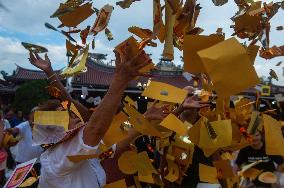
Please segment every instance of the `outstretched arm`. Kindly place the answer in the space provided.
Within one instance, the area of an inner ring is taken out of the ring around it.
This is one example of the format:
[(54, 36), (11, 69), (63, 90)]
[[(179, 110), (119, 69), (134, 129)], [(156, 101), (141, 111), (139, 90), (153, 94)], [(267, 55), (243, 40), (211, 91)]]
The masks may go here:
[(51, 63), (46, 53), (45, 55), (45, 59), (42, 59), (38, 54), (30, 52), (30, 56), (29, 61), (36, 67), (44, 71), (50, 83), (61, 91), (61, 100), (65, 101), (66, 100), (72, 102), (76, 107), (85, 122), (88, 121), (91, 115), (91, 114), (86, 107), (77, 101), (73, 99), (72, 98), (70, 94), (67, 91), (60, 80), (60, 77), (54, 72), (52, 68)]
[[(149, 60), (139, 65), (137, 59), (142, 57), (140, 56), (145, 56), (145, 52), (143, 51), (131, 59), (126, 59), (127, 53), (125, 57), (117, 52), (116, 53), (116, 70), (114, 75), (113, 80), (108, 91), (104, 97), (102, 101), (93, 113), (89, 120), (87, 125), (84, 130), (84, 134), (83, 138), (85, 143), (90, 146), (96, 146), (104, 136), (110, 125), (117, 110), (123, 95), (124, 91), (127, 86), (129, 81), (140, 75), (139, 70), (148, 64), (149, 64)], [(126, 52), (128, 53), (131, 48), (127, 47)]]

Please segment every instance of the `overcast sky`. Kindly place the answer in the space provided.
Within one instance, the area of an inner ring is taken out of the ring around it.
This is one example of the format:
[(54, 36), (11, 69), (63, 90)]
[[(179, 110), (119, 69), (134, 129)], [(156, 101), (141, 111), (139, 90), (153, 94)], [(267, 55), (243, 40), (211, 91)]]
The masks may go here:
[[(65, 45), (65, 38), (58, 33), (45, 28), (43, 23), (48, 22), (57, 27), (60, 23), (59, 19), (49, 17), (57, 8), (63, 0), (0, 0), (10, 11), (0, 10), (0, 69), (10, 73), (16, 68), (16, 64), (26, 68), (35, 68), (27, 62), (28, 52), (21, 46), (21, 42), (28, 42), (45, 46), (49, 51), (49, 56), (52, 61), (54, 69), (60, 69), (66, 66), (67, 59), (65, 56), (66, 52)], [(93, 6), (99, 9), (106, 4), (110, 4), (116, 7), (110, 20), (109, 27), (116, 39), (110, 42), (105, 37), (104, 33), (100, 33), (96, 38), (96, 47), (94, 52), (108, 54), (109, 59), (113, 58), (112, 49), (118, 44), (130, 36), (130, 33), (126, 30), (131, 26), (138, 26), (144, 28), (148, 28), (152, 30), (152, 0), (143, 0), (133, 3), (129, 9), (122, 9), (115, 5), (116, 0), (95, 0)], [(202, 8), (201, 13), (197, 21), (197, 26), (204, 28), (205, 30), (202, 34), (207, 35), (215, 32), (218, 27), (222, 27), (226, 34), (226, 38), (229, 38), (233, 31), (230, 27), (232, 23), (230, 19), (237, 11), (237, 7), (233, 0), (229, 0), (227, 4), (221, 7), (214, 6), (211, 0), (198, 0)], [(278, 85), (284, 85), (283, 71), (284, 61), (284, 57), (275, 58), (267, 61), (258, 57), (256, 60), (255, 67), (259, 76), (269, 76), (269, 70), (274, 69), (280, 78), (279, 82), (273, 82)], [(276, 27), (281, 25), (284, 26), (284, 11), (280, 9), (279, 13), (272, 19), (271, 45), (284, 45), (284, 31), (276, 31)], [(163, 49), (163, 44), (158, 44), (157, 48), (147, 47), (146, 51), (153, 54), (152, 57), (154, 62), (158, 62)], [(83, 28), (88, 25), (92, 25), (96, 17), (94, 13), (94, 15), (81, 24), (78, 28)], [(179, 57), (182, 53), (175, 49), (175, 58), (174, 63), (181, 64)], [(283, 61), (283, 65), (279, 67), (274, 66), (280, 61)]]

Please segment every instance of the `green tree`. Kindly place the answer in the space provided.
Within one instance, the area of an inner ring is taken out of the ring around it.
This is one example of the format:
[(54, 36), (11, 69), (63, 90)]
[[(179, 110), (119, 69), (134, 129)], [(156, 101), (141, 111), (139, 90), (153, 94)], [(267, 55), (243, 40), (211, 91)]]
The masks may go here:
[(13, 105), (14, 108), (23, 112), (23, 114), (29, 114), (29, 113), (33, 107), (37, 106), (40, 103), (45, 101), (49, 99), (50, 97), (45, 88), (47, 85), (47, 81), (43, 80), (35, 80), (33, 81), (29, 81), (24, 84), (17, 89), (16, 91), (14, 100)]

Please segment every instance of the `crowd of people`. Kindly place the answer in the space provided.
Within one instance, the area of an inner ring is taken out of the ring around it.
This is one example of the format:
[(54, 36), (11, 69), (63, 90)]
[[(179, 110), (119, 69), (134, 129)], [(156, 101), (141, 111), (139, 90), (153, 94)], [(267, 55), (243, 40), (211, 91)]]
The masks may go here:
[[(137, 58), (146, 55), (142, 52), (130, 59), (116, 52), (116, 68), (115, 75), (108, 91), (101, 102), (95, 109), (95, 111), (91, 111), (77, 101), (73, 100), (71, 96), (65, 89), (58, 76), (52, 69), (50, 61), (47, 54), (43, 60), (38, 54), (31, 52), (29, 60), (32, 64), (45, 72), (50, 83), (63, 91), (59, 99), (53, 99), (34, 107), (28, 117), (22, 117), (20, 112), (16, 113), (12, 110), (5, 110), (1, 115), (1, 130), (0, 139), (3, 144), (4, 140), (4, 135), (8, 134), (15, 137), (20, 136), (18, 140), (6, 147), (1, 146), (1, 184), (4, 185), (6, 168), (15, 168), (15, 165), (23, 163), (35, 158), (39, 159), (33, 167), (39, 177), (40, 176), (39, 180), (29, 187), (39, 187), (43, 188), (60, 187), (72, 188), (85, 187), (100, 187), (124, 178), (129, 186), (134, 184), (134, 176), (125, 174), (121, 172), (117, 164), (120, 157), (125, 151), (132, 150), (133, 142), (139, 152), (147, 151), (148, 155), (153, 161), (153, 165), (158, 170), (163, 178), (168, 170), (167, 163), (165, 158), (167, 154), (167, 147), (163, 148), (163, 152), (156, 150), (156, 138), (152, 136), (143, 135), (136, 129), (132, 127), (128, 129), (128, 136), (104, 152), (105, 158), (95, 158), (83, 160), (78, 163), (70, 161), (67, 156), (99, 154), (101, 149), (102, 140), (111, 124), (114, 117), (122, 110), (121, 103), (124, 91), (129, 81), (140, 75), (139, 70), (149, 63), (137, 64)], [(254, 168), (266, 172), (270, 172), (274, 173), (277, 169), (282, 173), (284, 169), (284, 158), (281, 156), (275, 156), (267, 155), (265, 151), (265, 143), (263, 133), (260, 129), (257, 129), (250, 138), (249, 144), (238, 151), (237, 155), (231, 164), (235, 174), (241, 170), (242, 166), (262, 160)], [(190, 123), (195, 126), (196, 122), (200, 121), (200, 111), (205, 108), (211, 107), (208, 102), (202, 102), (198, 96), (194, 94), (195, 89), (190, 86), (183, 89), (188, 93), (186, 98), (180, 106), (173, 110), (170, 109), (168, 103), (157, 107), (156, 102), (144, 112), (144, 117), (149, 121), (161, 121), (172, 113), (182, 121)], [(202, 164), (209, 166), (213, 166), (214, 161), (221, 159), (222, 150), (217, 150), (208, 156), (198, 145), (194, 145), (194, 149), (191, 165), (183, 170), (185, 175), (179, 183), (168, 181), (162, 178), (164, 187), (182, 187), (186, 188), (201, 187), (203, 182), (200, 178), (199, 165)], [(68, 126), (69, 134), (58, 134), (57, 129), (51, 129), (46, 135), (46, 140), (39, 145), (35, 145), (33, 140), (36, 135), (33, 135), (34, 119), (34, 114), (38, 111), (66, 111), (67, 109), (69, 116), (69, 122)], [(244, 177), (239, 185), (241, 187), (270, 187), (277, 184), (270, 184), (261, 182), (257, 179), (250, 181)], [(73, 103), (80, 115), (70, 108), (64, 108), (61, 101), (68, 101), (69, 105)], [(142, 187), (160, 187), (157, 185), (146, 183), (142, 183)], [(230, 187), (219, 177), (219, 186), (226, 187)], [(273, 113), (274, 118), (283, 119), (283, 114), (279, 113)], [(48, 138), (53, 137), (59, 135), (50, 142)], [(175, 133), (173, 133), (170, 138), (175, 139)], [(205, 186), (209, 187), (210, 183)], [(28, 177), (33, 175), (30, 173)]]

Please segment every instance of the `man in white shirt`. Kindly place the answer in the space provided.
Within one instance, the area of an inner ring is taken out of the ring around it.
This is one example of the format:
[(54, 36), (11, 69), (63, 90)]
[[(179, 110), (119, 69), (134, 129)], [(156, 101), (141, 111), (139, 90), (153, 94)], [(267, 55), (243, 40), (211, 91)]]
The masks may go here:
[[(85, 125), (79, 129), (71, 139), (69, 139), (58, 145), (46, 150), (41, 156), (42, 169), (41, 170), (41, 176), (39, 186), (42, 188), (54, 188), (58, 187), (63, 188), (98, 188), (103, 186), (106, 180), (104, 170), (97, 159), (87, 160), (76, 163), (69, 161), (66, 156), (73, 155), (81, 155), (94, 154), (98, 153), (98, 146), (108, 129), (116, 113), (123, 95), (124, 91), (131, 80), (140, 75), (139, 70), (150, 63), (150, 60), (140, 64), (137, 64), (137, 59), (140, 58), (149, 59), (143, 51), (133, 58), (127, 57), (127, 54), (120, 54), (116, 51), (116, 70), (114, 74), (113, 80), (103, 100), (92, 114)], [(64, 92), (64, 88), (57, 75), (53, 72), (49, 58), (45, 54), (45, 61), (36, 54), (30, 53), (30, 57), (29, 59), (31, 63), (45, 72), (49, 80), (59, 89)], [(116, 150), (119, 151), (127, 145), (128, 143), (139, 134), (135, 133), (125, 140), (117, 144)], [(69, 129), (79, 126), (80, 119), (74, 116), (70, 112), (69, 123)], [(125, 51), (129, 52), (130, 48), (126, 47)], [(67, 100), (71, 101), (72, 99), (68, 96)]]

